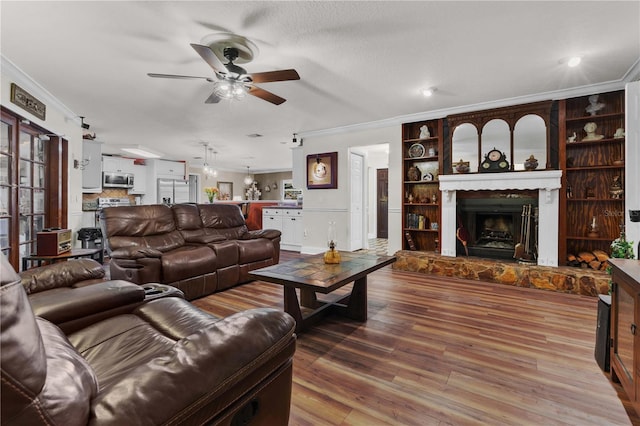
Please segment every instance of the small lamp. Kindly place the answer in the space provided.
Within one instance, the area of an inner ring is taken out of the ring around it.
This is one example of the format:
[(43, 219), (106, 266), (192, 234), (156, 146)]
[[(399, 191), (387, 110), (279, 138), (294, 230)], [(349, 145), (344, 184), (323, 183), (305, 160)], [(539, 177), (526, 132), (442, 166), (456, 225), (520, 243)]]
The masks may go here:
[(336, 237), (336, 232), (335, 221), (329, 222), (328, 235), (328, 243), (329, 249), (324, 255), (324, 263), (329, 264), (339, 264), (341, 260), (340, 253), (335, 249), (336, 245), (335, 241)]

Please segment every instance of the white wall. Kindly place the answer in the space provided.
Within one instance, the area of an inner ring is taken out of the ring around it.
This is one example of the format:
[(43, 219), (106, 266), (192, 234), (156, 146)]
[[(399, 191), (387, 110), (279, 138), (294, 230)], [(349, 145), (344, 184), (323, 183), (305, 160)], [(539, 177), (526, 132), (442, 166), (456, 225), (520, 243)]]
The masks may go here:
[[(74, 231), (73, 239), (75, 246), (81, 246), (74, 232), (82, 227), (82, 170), (73, 168), (73, 159), (82, 160), (82, 133), (81, 122), (77, 114), (73, 112), (54, 96), (24, 73), (5, 57), (0, 55), (0, 65), (1, 79), (0, 94), (1, 104), (6, 108), (21, 116), (44, 129), (49, 133), (61, 135), (69, 142), (68, 187), (68, 227)], [(10, 101), (10, 91), (11, 83), (15, 83), (46, 105), (46, 111), (45, 120), (41, 120)]]
[(319, 253), (326, 250), (328, 221), (336, 221), (338, 249), (347, 247), (349, 239), (349, 211), (350, 199), (349, 176), (349, 148), (389, 143), (389, 252), (392, 253), (400, 249), (401, 243), (401, 199), (399, 190), (394, 191), (393, 188), (401, 188), (401, 163), (401, 125), (395, 124), (384, 127), (347, 131), (337, 134), (305, 135), (303, 146), (303, 161), (306, 161), (307, 155), (338, 151), (338, 189), (305, 189), (303, 210), (305, 230), (302, 249), (302, 253)]
[(627, 241), (634, 241), (634, 251), (636, 259), (640, 259), (640, 253), (638, 253), (638, 244), (640, 241), (640, 222), (630, 222), (629, 210), (640, 210), (640, 81), (626, 84), (626, 104), (625, 108), (626, 116), (626, 133), (625, 144), (626, 148), (625, 157), (625, 174), (626, 178), (625, 189), (625, 226)]

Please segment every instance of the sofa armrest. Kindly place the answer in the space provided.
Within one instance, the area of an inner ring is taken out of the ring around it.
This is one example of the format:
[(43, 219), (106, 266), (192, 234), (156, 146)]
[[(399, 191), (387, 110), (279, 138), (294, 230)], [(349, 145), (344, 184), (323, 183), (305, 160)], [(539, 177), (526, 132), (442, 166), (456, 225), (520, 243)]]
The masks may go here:
[(82, 318), (124, 306), (142, 303), (145, 298), (145, 290), (138, 285), (123, 280), (113, 280), (99, 283), (93, 285), (75, 288), (59, 288), (44, 292), (35, 293), (29, 296), (29, 300), (35, 315), (42, 317), (55, 324), (61, 324), (75, 319)]
[(154, 258), (158, 258), (162, 257), (162, 252), (156, 249), (151, 248), (134, 246), (135, 247), (125, 247), (115, 250), (110, 253), (110, 257), (114, 259), (131, 259)]
[(281, 237), (281, 231), (273, 229), (261, 229), (263, 230), (248, 231), (242, 235), (242, 239), (255, 239), (262, 238), (273, 239)]
[[(104, 424), (126, 424), (203, 423), (217, 416), (255, 386), (290, 362), (295, 350), (295, 321), (287, 314), (276, 309), (264, 308), (244, 311), (218, 321), (176, 342), (172, 349), (138, 367), (96, 397), (92, 403), (92, 414)], [(161, 404), (150, 403), (149, 397), (153, 395), (171, 395), (171, 398), (162, 398)]]
[(32, 294), (57, 288), (70, 287), (81, 281), (104, 279), (105, 275), (104, 269), (100, 263), (91, 259), (76, 259), (64, 262), (60, 262), (27, 270), (20, 273), (21, 283), (28, 294)]

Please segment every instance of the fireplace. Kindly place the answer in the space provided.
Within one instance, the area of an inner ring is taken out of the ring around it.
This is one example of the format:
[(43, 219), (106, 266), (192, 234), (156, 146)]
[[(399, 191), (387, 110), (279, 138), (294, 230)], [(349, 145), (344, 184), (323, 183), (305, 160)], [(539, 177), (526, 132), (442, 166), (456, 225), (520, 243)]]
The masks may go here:
[[(534, 171), (525, 171), (494, 173), (478, 173), (443, 175), (439, 176), (439, 187), (442, 192), (441, 203), (441, 255), (458, 257), (456, 231), (458, 227), (457, 213), (458, 197), (464, 200), (467, 193), (477, 193), (481, 191), (486, 191), (497, 194), (513, 191), (517, 192), (526, 191), (533, 195), (531, 204), (538, 207), (538, 220), (537, 225), (540, 230), (537, 243), (538, 250), (537, 264), (558, 267), (559, 204), (559, 190), (561, 186), (562, 171), (556, 170), (536, 170)], [(511, 214), (511, 228), (515, 238), (519, 238), (520, 230), (518, 214), (522, 213), (521, 208), (516, 215)]]
[(535, 258), (536, 229), (531, 219), (529, 225), (529, 238), (527, 242), (522, 236), (526, 221), (522, 221), (525, 210), (529, 209), (532, 217), (537, 205), (537, 194), (526, 191), (515, 192), (511, 191), (459, 191), (458, 196), (457, 207), (458, 227), (462, 226), (468, 235), (467, 250), (458, 240), (456, 252), (457, 255), (467, 255), (498, 259), (514, 259), (514, 255), (517, 244), (528, 244), (526, 252), (531, 258)]

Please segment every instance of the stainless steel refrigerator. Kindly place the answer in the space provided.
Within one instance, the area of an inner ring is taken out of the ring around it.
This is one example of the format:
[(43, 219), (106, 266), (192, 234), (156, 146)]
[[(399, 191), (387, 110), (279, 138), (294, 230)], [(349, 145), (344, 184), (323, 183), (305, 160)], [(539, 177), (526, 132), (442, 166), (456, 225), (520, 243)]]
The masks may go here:
[(191, 200), (190, 181), (183, 180), (162, 179), (157, 179), (158, 193), (158, 203), (163, 204), (167, 204), (169, 205), (182, 203), (195, 202), (195, 199)]

